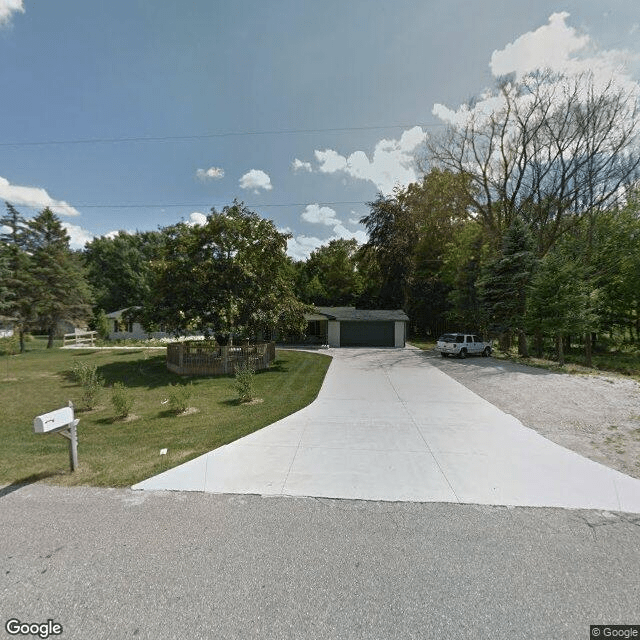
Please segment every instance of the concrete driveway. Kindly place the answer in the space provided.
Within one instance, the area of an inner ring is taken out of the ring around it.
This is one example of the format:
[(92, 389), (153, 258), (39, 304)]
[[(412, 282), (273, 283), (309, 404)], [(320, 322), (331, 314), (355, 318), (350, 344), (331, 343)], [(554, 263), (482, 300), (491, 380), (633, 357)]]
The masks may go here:
[(329, 349), (333, 359), (318, 398), (305, 409), (243, 438), (135, 485), (132, 489), (199, 491), (218, 493), (307, 496), (334, 498), (600, 509), (640, 513), (640, 481), (585, 458), (542, 437), (427, 362), (420, 351), (410, 347), (405, 349)]

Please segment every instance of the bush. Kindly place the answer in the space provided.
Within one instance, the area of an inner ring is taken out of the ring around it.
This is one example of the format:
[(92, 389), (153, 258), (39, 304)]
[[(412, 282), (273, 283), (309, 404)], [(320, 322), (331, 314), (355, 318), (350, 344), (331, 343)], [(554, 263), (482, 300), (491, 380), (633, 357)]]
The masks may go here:
[(253, 400), (254, 388), (254, 378), (255, 370), (253, 366), (250, 362), (238, 364), (235, 370), (235, 386), (241, 402), (247, 402)]
[(0, 355), (14, 355), (18, 353), (19, 349), (19, 340), (17, 335), (12, 335), (14, 336), (0, 338)]
[(73, 368), (72, 372), (75, 380), (82, 388), (82, 396), (81, 398), (84, 409), (90, 410), (94, 408), (96, 404), (99, 392), (104, 383), (104, 379), (97, 373), (97, 364), (76, 363)]
[(169, 395), (169, 403), (170, 409), (173, 413), (178, 414), (184, 413), (188, 408), (188, 402), (192, 395), (192, 387), (190, 383), (189, 385), (172, 385)]
[(125, 418), (130, 415), (134, 400), (125, 386), (120, 382), (115, 382), (112, 388), (111, 397), (112, 404), (116, 413), (116, 416), (120, 418)]

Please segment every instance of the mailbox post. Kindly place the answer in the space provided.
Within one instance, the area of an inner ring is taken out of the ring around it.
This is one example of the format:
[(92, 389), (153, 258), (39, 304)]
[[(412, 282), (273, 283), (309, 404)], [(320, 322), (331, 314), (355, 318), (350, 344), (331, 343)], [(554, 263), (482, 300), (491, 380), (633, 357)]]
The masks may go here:
[(34, 419), (33, 428), (34, 433), (58, 433), (69, 440), (69, 455), (71, 471), (75, 471), (78, 465), (77, 448), (77, 427), (79, 420), (74, 418), (74, 409), (73, 404), (70, 400), (69, 406), (55, 411), (40, 415)]

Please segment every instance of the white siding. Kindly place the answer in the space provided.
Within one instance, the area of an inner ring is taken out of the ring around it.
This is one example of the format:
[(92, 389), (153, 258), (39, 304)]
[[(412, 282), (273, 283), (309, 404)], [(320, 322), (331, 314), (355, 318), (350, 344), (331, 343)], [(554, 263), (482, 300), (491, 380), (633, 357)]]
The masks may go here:
[(328, 320), (328, 343), (330, 347), (340, 347), (340, 325), (339, 321)]
[(405, 331), (406, 323), (403, 321), (395, 321), (395, 347), (399, 347), (404, 348), (405, 346)]

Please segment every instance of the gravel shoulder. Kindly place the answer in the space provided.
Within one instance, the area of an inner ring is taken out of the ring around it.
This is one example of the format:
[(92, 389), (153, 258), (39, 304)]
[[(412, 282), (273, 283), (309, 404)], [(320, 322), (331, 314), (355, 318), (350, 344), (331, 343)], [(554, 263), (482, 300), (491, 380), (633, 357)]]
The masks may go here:
[(502, 410), (516, 417), (525, 425), (535, 430), (548, 439), (591, 459), (636, 478), (640, 478), (640, 384), (633, 380), (611, 375), (580, 375), (559, 373), (493, 358), (468, 358), (464, 360), (444, 358), (434, 351), (424, 351), (423, 355), (430, 363)]

